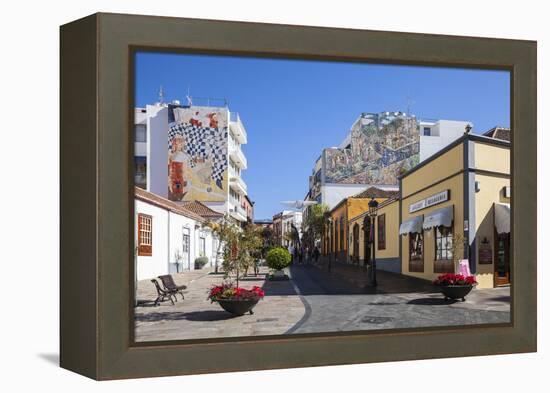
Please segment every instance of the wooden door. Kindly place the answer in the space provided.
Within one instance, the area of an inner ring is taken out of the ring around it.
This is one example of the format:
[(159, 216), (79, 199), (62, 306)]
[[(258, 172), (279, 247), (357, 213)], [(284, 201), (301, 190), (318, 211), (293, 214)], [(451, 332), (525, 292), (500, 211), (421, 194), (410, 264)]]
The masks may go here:
[(496, 235), (495, 250), (494, 281), (495, 286), (506, 285), (510, 283), (510, 233), (504, 233)]

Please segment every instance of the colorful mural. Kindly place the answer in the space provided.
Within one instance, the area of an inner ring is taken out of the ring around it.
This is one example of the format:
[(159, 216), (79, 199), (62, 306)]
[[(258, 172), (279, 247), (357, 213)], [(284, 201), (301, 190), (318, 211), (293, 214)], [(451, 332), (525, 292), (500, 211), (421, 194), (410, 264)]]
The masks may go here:
[(325, 168), (325, 183), (394, 185), (398, 183), (398, 175), (419, 164), (419, 125), (415, 117), (411, 117), (401, 112), (383, 112), (379, 114), (363, 113), (351, 128), (350, 144), (345, 149), (331, 148), (323, 150), (323, 157)]
[(209, 202), (218, 201), (225, 201), (227, 193), (227, 173), (228, 159), (227, 155), (228, 127), (228, 112), (226, 108), (203, 107), (182, 107), (169, 105), (168, 153), (168, 193), (169, 199), (174, 201), (197, 200)]

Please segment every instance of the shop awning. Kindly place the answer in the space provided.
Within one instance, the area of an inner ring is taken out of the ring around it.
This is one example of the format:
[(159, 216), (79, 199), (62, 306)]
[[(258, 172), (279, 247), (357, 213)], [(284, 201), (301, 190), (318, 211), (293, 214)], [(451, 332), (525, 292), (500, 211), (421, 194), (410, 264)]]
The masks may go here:
[(428, 229), (441, 226), (447, 227), (451, 227), (454, 216), (453, 215), (453, 206), (446, 206), (448, 207), (441, 208), (432, 212), (425, 217), (423, 225), (423, 229)]
[(495, 224), (496, 230), (498, 234), (506, 233), (510, 233), (510, 205), (502, 203), (496, 203), (494, 208), (495, 212)]
[(399, 233), (401, 235), (405, 235), (409, 233), (421, 233), (422, 231), (422, 226), (423, 216), (421, 215), (419, 216), (413, 217), (409, 219), (402, 222), (400, 226)]

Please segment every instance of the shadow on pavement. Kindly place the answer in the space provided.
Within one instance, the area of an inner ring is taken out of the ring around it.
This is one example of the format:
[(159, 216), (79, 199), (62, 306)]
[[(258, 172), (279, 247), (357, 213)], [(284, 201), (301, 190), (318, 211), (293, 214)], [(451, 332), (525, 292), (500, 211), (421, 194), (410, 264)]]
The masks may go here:
[(416, 305), (425, 305), (434, 306), (447, 305), (452, 304), (458, 302), (458, 300), (446, 300), (443, 298), (421, 298), (417, 299), (414, 299), (408, 302), (407, 303), (407, 304)]
[(182, 312), (165, 312), (142, 314), (138, 314), (134, 317), (136, 322), (148, 322), (171, 321), (183, 320), (196, 321), (212, 321), (225, 320), (234, 318), (234, 316), (224, 311), (218, 311), (208, 310), (206, 311)]
[(493, 301), (497, 301), (505, 303), (510, 303), (511, 299), (511, 297), (509, 296), (500, 296), (496, 297), (493, 297), (486, 300)]

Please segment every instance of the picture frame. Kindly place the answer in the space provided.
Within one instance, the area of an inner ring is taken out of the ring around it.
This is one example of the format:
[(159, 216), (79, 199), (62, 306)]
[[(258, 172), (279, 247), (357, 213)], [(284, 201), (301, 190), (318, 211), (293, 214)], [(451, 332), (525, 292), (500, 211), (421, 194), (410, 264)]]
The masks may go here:
[[(60, 175), (61, 179), (60, 198), (60, 367), (99, 380), (331, 365), (530, 352), (537, 350), (536, 245), (537, 201), (536, 42), (532, 41), (268, 24), (98, 13), (60, 27), (60, 129)], [(512, 180), (511, 310), (512, 322), (507, 324), (331, 333), (145, 343), (135, 344), (132, 339), (134, 224), (133, 211), (132, 142), (134, 73), (132, 57), (137, 49), (179, 53), (202, 53), (317, 60), (509, 70), (511, 74)]]

